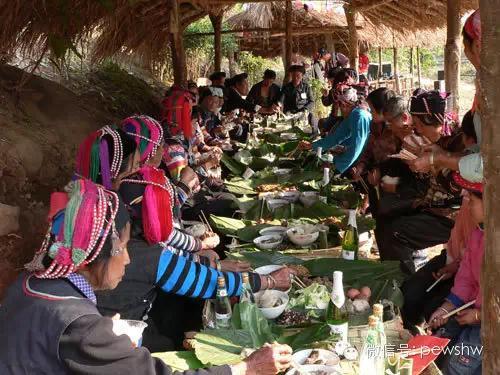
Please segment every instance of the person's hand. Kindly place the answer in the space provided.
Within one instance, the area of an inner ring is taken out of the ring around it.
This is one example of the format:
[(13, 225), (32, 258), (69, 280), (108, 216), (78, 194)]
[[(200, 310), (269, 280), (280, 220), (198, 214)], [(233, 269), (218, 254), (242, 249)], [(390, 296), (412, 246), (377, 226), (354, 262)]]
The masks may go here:
[(457, 312), (457, 314), (456, 321), (461, 325), (470, 325), (479, 323), (481, 320), (481, 315), (479, 310), (474, 308), (470, 308)]
[(373, 186), (376, 186), (380, 185), (381, 177), (380, 169), (376, 168), (374, 168), (374, 169), (368, 172), (367, 177), (368, 183)]
[(112, 190), (114, 191), (118, 191), (123, 180), (133, 175), (138, 172), (140, 168), (137, 166), (130, 170), (120, 173), (117, 177), (117, 178), (112, 181)]
[(208, 249), (204, 250), (201, 250), (198, 254), (200, 257), (204, 257), (210, 260), (210, 264), (214, 269), (216, 265), (216, 260), (219, 260), (220, 258), (218, 254), (215, 251)]
[(409, 160), (408, 163), (409, 166), (412, 171), (422, 173), (426, 173), (430, 171), (431, 169), (431, 153), (424, 153), (423, 155), (418, 158), (414, 160)]
[(454, 307), (451, 303), (447, 302), (445, 302), (442, 306), (437, 309), (431, 316), (429, 320), (429, 325), (434, 329), (436, 329), (446, 324), (448, 320), (448, 318), (444, 318), (444, 316), (448, 314)]
[(229, 272), (246, 272), (250, 271), (251, 267), (250, 268), (250, 263), (242, 261), (233, 260), (227, 259), (225, 259), (220, 262), (222, 271)]
[(295, 274), (295, 270), (285, 267), (284, 267), (272, 272), (268, 276), (267, 274), (268, 280), (268, 286), (267, 284), (268, 289), (274, 289), (284, 291), (288, 290), (291, 286), (291, 280)]
[(363, 178), (361, 177), (362, 169), (363, 168), (358, 167), (354, 166), (356, 167), (352, 167), (350, 172), (351, 176), (351, 179), (354, 181), (358, 181)]
[(194, 193), (200, 190), (200, 182), (198, 176), (191, 167), (186, 167), (182, 169), (182, 170), (180, 178), (181, 182), (183, 182), (191, 191), (191, 193)]
[(309, 150), (313, 147), (312, 146), (311, 142), (305, 141), (300, 141), (298, 145), (298, 148), (301, 150)]
[(207, 234), (206, 234), (204, 238), (202, 240), (202, 250), (209, 250), (213, 249), (218, 246), (220, 242), (220, 238), (219, 237), (216, 233), (211, 232)]
[(443, 276), (443, 280), (447, 280), (454, 276), (458, 270), (459, 266), (459, 262), (455, 261), (443, 267), (436, 272), (433, 272), (433, 276), (436, 280)]
[(274, 343), (272, 344), (266, 344), (260, 349), (253, 353), (240, 364), (232, 366), (233, 374), (238, 375), (275, 375), (281, 372), (283, 372), (290, 367), (292, 360), (292, 349), (288, 346)]
[(328, 90), (326, 88), (322, 88), (321, 90), (323, 98), (324, 97), (328, 95)]

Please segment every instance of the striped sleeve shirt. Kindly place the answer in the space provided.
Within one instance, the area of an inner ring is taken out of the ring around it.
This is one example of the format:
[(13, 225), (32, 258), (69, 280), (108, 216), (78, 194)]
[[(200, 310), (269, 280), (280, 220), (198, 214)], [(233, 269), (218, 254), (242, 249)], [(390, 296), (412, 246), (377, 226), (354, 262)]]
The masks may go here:
[(202, 245), (200, 240), (192, 236), (182, 232), (174, 227), (169, 239), (165, 243), (165, 245), (182, 251), (189, 252), (197, 252), (202, 249)]
[[(165, 249), (161, 254), (157, 270), (156, 281), (156, 285), (161, 288), (164, 292), (196, 298), (208, 299), (215, 298), (217, 287), (217, 278), (221, 275), (225, 277), (228, 296), (239, 296), (241, 292), (242, 281), (242, 277), (241, 273), (231, 272), (220, 272), (215, 269), (202, 264), (191, 261), (187, 258), (176, 254)], [(254, 291), (260, 290), (260, 277), (256, 274), (250, 273), (250, 282)]]

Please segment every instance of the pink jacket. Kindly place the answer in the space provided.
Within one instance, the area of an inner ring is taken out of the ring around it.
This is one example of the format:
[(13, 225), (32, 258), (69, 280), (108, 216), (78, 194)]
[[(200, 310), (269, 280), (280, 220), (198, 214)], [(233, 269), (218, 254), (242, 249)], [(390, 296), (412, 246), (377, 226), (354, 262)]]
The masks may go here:
[(449, 296), (446, 298), (457, 307), (473, 300), (476, 299), (475, 307), (480, 309), (482, 303), (480, 281), (480, 277), (484, 252), (484, 235), (482, 230), (477, 227), (472, 233), (458, 271), (454, 280), (454, 285)]
[(470, 210), (470, 206), (468, 194), (465, 194), (463, 198), (462, 204), (457, 216), (455, 219), (455, 224), (452, 230), (447, 246), (447, 254), (451, 261), (452, 260), (460, 261), (467, 246), (472, 233), (476, 228), (476, 226), (471, 218)]

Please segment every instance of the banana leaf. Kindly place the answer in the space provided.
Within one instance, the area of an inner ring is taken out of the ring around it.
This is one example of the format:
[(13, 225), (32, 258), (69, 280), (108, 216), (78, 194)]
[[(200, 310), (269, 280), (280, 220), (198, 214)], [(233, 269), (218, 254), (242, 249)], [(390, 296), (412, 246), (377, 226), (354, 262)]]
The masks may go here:
[(208, 366), (229, 365), (239, 363), (242, 359), (241, 352), (246, 348), (252, 348), (252, 338), (249, 332), (242, 330), (221, 329), (207, 330), (195, 335), (195, 354), (198, 359), (203, 365)]
[(252, 340), (252, 348), (259, 348), (265, 344), (274, 342), (276, 338), (273, 334), (268, 321), (263, 315), (259, 308), (255, 304), (251, 304), (247, 302), (243, 302), (234, 306), (232, 321), (233, 328), (246, 331), (250, 333)]
[(257, 268), (266, 265), (273, 265), (271, 264), (279, 265), (302, 264), (305, 262), (303, 260), (295, 257), (282, 254), (282, 253), (263, 250), (257, 250), (253, 247), (254, 251), (241, 251), (237, 253), (228, 255), (229, 257), (241, 260), (246, 260), (251, 264), (253, 268)]
[(239, 176), (239, 175), (243, 174), (246, 168), (247, 167), (243, 164), (237, 161), (231, 157), (226, 154), (223, 154), (221, 158), (221, 162), (234, 174)]
[(210, 220), (213, 225), (217, 228), (219, 232), (224, 234), (235, 235), (239, 229), (245, 228), (246, 224), (241, 220), (225, 217), (220, 216), (210, 215)]
[(259, 224), (257, 225), (250, 225), (243, 228), (237, 230), (236, 234), (241, 241), (248, 242), (252, 242), (255, 238), (259, 236), (259, 231), (264, 228), (272, 226), (273, 225), (267, 224)]
[(256, 195), (257, 193), (252, 186), (253, 186), (253, 180), (245, 180), (241, 178), (232, 178), (234, 179), (224, 181), (224, 185), (229, 192), (238, 195)]
[(161, 359), (165, 363), (171, 367), (173, 371), (182, 371), (199, 369), (204, 367), (203, 363), (198, 360), (194, 351), (175, 351), (171, 352), (166, 352), (152, 353), (152, 356)]
[(312, 347), (315, 343), (329, 339), (331, 336), (331, 331), (329, 326), (325, 323), (321, 323), (312, 325), (291, 336), (282, 337), (278, 340), (280, 343), (289, 345), (294, 350), (304, 349)]

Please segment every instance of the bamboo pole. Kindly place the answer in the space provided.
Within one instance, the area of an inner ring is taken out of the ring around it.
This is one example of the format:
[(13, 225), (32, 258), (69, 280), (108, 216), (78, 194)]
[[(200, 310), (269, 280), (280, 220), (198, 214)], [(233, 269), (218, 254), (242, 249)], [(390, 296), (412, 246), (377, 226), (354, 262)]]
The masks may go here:
[(349, 31), (348, 46), (349, 44), (349, 53), (350, 67), (358, 72), (359, 68), (359, 47), (357, 30), (356, 25), (356, 9), (351, 7), (347, 5), (344, 5), (344, 10), (346, 17), (347, 22)]
[(292, 1), (288, 0), (286, 3), (285, 26), (285, 62), (286, 66), (285, 73), (290, 66), (292, 62)]
[(481, 323), (483, 352), (482, 369), (482, 374), (489, 375), (497, 375), (500, 367), (500, 338), (498, 334), (500, 327), (499, 313), (500, 305), (500, 285), (498, 281), (498, 272), (500, 265), (500, 207), (500, 175), (499, 171), (500, 149), (500, 68), (498, 57), (500, 53), (500, 31), (498, 24), (500, 17), (500, 0), (480, 0), (482, 34), (480, 78), (481, 84), (481, 107), (482, 139), (481, 152), (483, 156), (485, 191), (483, 196), (485, 211), (485, 251), (483, 260), (481, 279), (482, 298), (483, 304), (481, 311)]
[(379, 67), (378, 74), (378, 79), (380, 79), (383, 75), (382, 55), (382, 47), (378, 47), (378, 63)]
[(417, 69), (418, 83), (418, 87), (421, 88), (422, 86), (421, 66), (421, 64), (420, 48), (416, 47), (416, 51)]
[(214, 30), (214, 71), (221, 71), (222, 53), (222, 34), (221, 36), (222, 27), (223, 13), (215, 15), (210, 15), (210, 19)]
[(444, 61), (446, 91), (451, 93), (451, 108), (455, 113), (459, 113), (459, 97), (461, 50), (460, 47), (461, 42), (460, 38), (461, 30), (461, 15), (460, 13), (461, 1), (453, 0), (447, 0), (447, 40), (445, 48), (445, 63)]
[(184, 85), (187, 80), (187, 70), (183, 38), (183, 29), (180, 21), (179, 0), (169, 0), (171, 5), (170, 14), (170, 37), (172, 60), (174, 76), (174, 83), (177, 85)]

